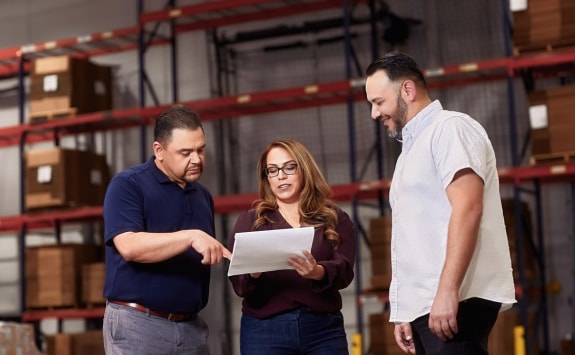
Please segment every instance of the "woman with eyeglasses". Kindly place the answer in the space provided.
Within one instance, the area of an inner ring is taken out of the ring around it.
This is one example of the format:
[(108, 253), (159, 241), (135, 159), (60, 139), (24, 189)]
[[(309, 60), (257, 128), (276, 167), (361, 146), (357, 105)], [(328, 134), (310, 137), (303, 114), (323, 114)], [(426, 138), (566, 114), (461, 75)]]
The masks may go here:
[(318, 355), (323, 354), (336, 355), (349, 353), (341, 308), (342, 304), (340, 290), (348, 286), (354, 278), (355, 240), (355, 229), (350, 217), (331, 200), (332, 191), (311, 154), (300, 142), (288, 138), (272, 142), (262, 153), (257, 166), (259, 181), (259, 199), (254, 202), (252, 209), (241, 214), (238, 218), (230, 240), (230, 251), (233, 247), (235, 234), (241, 232), (295, 228), (312, 226), (316, 229), (311, 250), (303, 251), (304, 258), (293, 254), (286, 262), (294, 269), (230, 276), (236, 295), (243, 298), (240, 334), (240, 350), (242, 355), (311, 354)]

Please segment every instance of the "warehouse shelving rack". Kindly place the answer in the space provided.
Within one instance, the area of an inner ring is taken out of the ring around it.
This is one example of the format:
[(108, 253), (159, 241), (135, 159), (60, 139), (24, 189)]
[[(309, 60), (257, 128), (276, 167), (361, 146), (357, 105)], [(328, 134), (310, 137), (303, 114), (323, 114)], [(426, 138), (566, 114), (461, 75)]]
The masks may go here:
[[(140, 77), (145, 78), (143, 54), (145, 43), (143, 28), (146, 22), (170, 20), (173, 34), (177, 33), (256, 20), (340, 7), (340, 1), (311, 1), (297, 3), (282, 1), (222, 1), (151, 13), (141, 12), (139, 27), (117, 30), (78, 37), (12, 48), (0, 51), (1, 76), (8, 77), (18, 74), (20, 91), (19, 95), (20, 125), (0, 129), (0, 147), (19, 144), (23, 153), (25, 144), (43, 141), (53, 141), (57, 144), (62, 136), (137, 126), (144, 127), (150, 123), (156, 115), (170, 105), (145, 106), (144, 79), (140, 84), (141, 107), (124, 110), (117, 110), (80, 115), (73, 118), (31, 125), (24, 121), (24, 77), (29, 70), (29, 60), (43, 56), (80, 53), (86, 57), (128, 50), (138, 49), (141, 70)], [(341, 81), (332, 83), (314, 84), (302, 87), (191, 102), (178, 102), (198, 109), (204, 120), (218, 119), (248, 114), (255, 114), (338, 103), (350, 99), (349, 92), (362, 87), (362, 82)], [(24, 249), (23, 241), (28, 230), (48, 228), (55, 228), (57, 234), (62, 223), (69, 223), (101, 219), (101, 206), (68, 211), (29, 214), (24, 209), (18, 216), (9, 216), (0, 218), (0, 231), (19, 231), (21, 235), (21, 256)], [(88, 310), (23, 311), (22, 319), (28, 321), (52, 317), (63, 319), (81, 317), (101, 317), (103, 309)], [(350, 200), (385, 188), (387, 181), (333, 186), (336, 199)], [(216, 213), (227, 213), (245, 209), (256, 196), (249, 194), (244, 196), (223, 196), (215, 198)], [(149, 40), (148, 45), (174, 44), (173, 39), (165, 38)], [(191, 18), (194, 22), (174, 25), (174, 19), (181, 17)], [(354, 92), (352, 100), (364, 99), (358, 92)], [(221, 16), (205, 16), (220, 12)], [(142, 142), (146, 140), (142, 128)], [(143, 6), (141, 0), (139, 6), (140, 13)], [(175, 94), (173, 102), (178, 101)]]
[[(172, 26), (174, 35), (188, 31), (201, 30), (241, 23), (342, 7), (342, 1), (302, 1), (294, 6), (291, 2), (257, 0), (228, 1), (222, 0), (178, 8), (140, 14), (139, 26), (71, 38), (0, 50), (0, 77), (21, 76), (19, 88), (23, 88), (23, 77), (29, 69), (28, 60), (41, 56), (64, 54), (100, 55), (129, 50), (142, 50), (144, 24), (158, 21), (180, 21)], [(352, 101), (363, 101), (363, 80), (359, 78), (320, 84), (315, 83), (305, 86), (207, 99), (182, 103), (197, 109), (204, 120), (213, 120), (278, 111), (348, 102), (351, 92)], [(19, 145), (24, 149), (25, 144), (43, 141), (57, 141), (63, 136), (81, 133), (148, 125), (156, 115), (169, 105), (158, 105), (149, 107), (142, 103), (141, 107), (80, 115), (70, 119), (65, 119), (32, 125), (24, 122), (24, 96), (22, 91), (19, 104), (21, 108), (20, 125), (0, 128), (0, 147)], [(522, 75), (522, 70), (530, 70), (535, 76), (554, 75), (547, 70), (560, 67), (573, 71), (572, 64), (575, 60), (575, 49), (549, 53), (499, 58), (426, 69), (425, 74), (432, 88), (466, 85), (484, 81), (506, 79)], [(61, 223), (99, 220), (101, 216), (101, 206), (75, 210), (31, 214), (24, 211), (19, 215), (0, 217), (0, 232), (20, 232), (22, 243), (27, 230), (59, 227)], [(527, 182), (544, 183), (562, 183), (575, 181), (575, 163), (527, 167), (516, 166), (500, 171), (500, 181), (519, 187)], [(354, 182), (333, 187), (336, 201), (356, 201), (360, 199), (378, 199), (389, 187), (389, 180), (379, 180), (372, 182)], [(22, 317), (25, 321), (38, 320), (46, 317), (67, 318), (102, 317), (102, 309), (88, 310), (60, 310), (41, 312), (24, 311)], [(223, 214), (245, 209), (256, 196), (255, 194), (215, 196), (216, 213)], [(173, 45), (172, 38), (160, 36), (147, 41), (149, 45)]]

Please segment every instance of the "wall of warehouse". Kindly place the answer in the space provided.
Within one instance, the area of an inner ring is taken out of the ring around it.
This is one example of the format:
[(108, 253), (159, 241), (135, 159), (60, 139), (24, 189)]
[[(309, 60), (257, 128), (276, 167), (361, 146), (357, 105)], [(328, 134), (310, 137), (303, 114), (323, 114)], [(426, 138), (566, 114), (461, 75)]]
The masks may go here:
[[(216, 195), (222, 194), (217, 177), (226, 176), (224, 193), (244, 193), (256, 191), (255, 164), (263, 148), (276, 137), (292, 137), (301, 141), (311, 150), (331, 184), (350, 183), (350, 151), (354, 151), (357, 165), (356, 176), (364, 180), (377, 179), (376, 165), (370, 154), (375, 138), (367, 104), (360, 102), (353, 107), (355, 147), (350, 147), (348, 113), (345, 104), (244, 117), (224, 122), (222, 135), (216, 122), (205, 122), (208, 146), (207, 169), (201, 181)], [(442, 1), (388, 0), (389, 7), (395, 14), (422, 21), (414, 26), (406, 43), (398, 47), (414, 56), (424, 68), (429, 68), (505, 56), (503, 8), (499, 1)], [(299, 35), (230, 45), (230, 94), (262, 91), (345, 79), (345, 57), (340, 28)], [(26, 0), (0, 3), (0, 49), (51, 40), (134, 26), (137, 20), (136, 1)], [(547, 263), (547, 281), (558, 281), (562, 289), (548, 295), (552, 350), (557, 350), (561, 338), (574, 332), (573, 286), (573, 204), (571, 187), (566, 184), (542, 185), (544, 252)], [(445, 108), (469, 113), (485, 126), (494, 145), (500, 168), (511, 166), (508, 84), (503, 80), (431, 91), (432, 96), (441, 100)], [(204, 32), (190, 32), (178, 36), (178, 83), (181, 101), (204, 99), (215, 95), (217, 84), (210, 37)], [(213, 268), (210, 302), (202, 314), (210, 326), (210, 346), (213, 354), (239, 354), (238, 338), (241, 301), (230, 289), (223, 264)], [(105, 154), (114, 173), (140, 162), (140, 133), (137, 128), (64, 138), (61, 146), (92, 149)], [(0, 234), (0, 318), (17, 315), (20, 309), (18, 262), (18, 234)], [(135, 107), (138, 103), (138, 67), (136, 50), (92, 58), (94, 62), (114, 66), (114, 108)], [(361, 258), (356, 281), (343, 291), (345, 324), (349, 339), (361, 323), (366, 328), (369, 313), (382, 311), (382, 304), (375, 302), (364, 304), (358, 320), (356, 288), (368, 288), (370, 283), (370, 254), (366, 244), (360, 240)], [(19, 149), (14, 146), (0, 148), (0, 216), (17, 215), (20, 211)], [(146, 71), (163, 105), (171, 100), (170, 60), (168, 47), (152, 47), (146, 55)], [(239, 33), (282, 25), (300, 25), (305, 22), (341, 16), (341, 10), (323, 13), (247, 24), (218, 31), (219, 36), (230, 38)], [(16, 79), (0, 80), (0, 126), (18, 125)], [(353, 46), (363, 71), (371, 59), (370, 29), (366, 24), (353, 27)], [(526, 94), (521, 81), (517, 80), (514, 85), (518, 132), (521, 141), (528, 131)], [(101, 226), (65, 225), (63, 241), (81, 241), (101, 237)], [(384, 136), (382, 140), (385, 154), (384, 176), (390, 178), (399, 146)], [(25, 242), (28, 246), (54, 242), (53, 231), (46, 231), (28, 233)], [(228, 240), (224, 232), (232, 229), (237, 213), (225, 217), (217, 216), (218, 240)], [(378, 216), (378, 209), (363, 204), (358, 207), (360, 225), (367, 231), (370, 219)], [(64, 331), (82, 331), (86, 326), (83, 320), (64, 321)], [(57, 330), (55, 320), (42, 321), (41, 329), (48, 335)], [(501, 187), (503, 198), (513, 198), (511, 186)], [(146, 1), (146, 11), (157, 10), (160, 2)], [(233, 337), (231, 345), (226, 342), (226, 327), (231, 326)], [(379, 38), (380, 53), (393, 47)], [(221, 154), (228, 164), (220, 168), (215, 164)], [(360, 17), (368, 15), (366, 9), (358, 8), (353, 15)], [(522, 196), (534, 210), (535, 202), (532, 196)], [(151, 130), (148, 130), (148, 155), (151, 154)], [(351, 214), (353, 206), (343, 202), (342, 207)], [(40, 143), (25, 149), (49, 146), (53, 143)], [(229, 317), (225, 313), (227, 303), (231, 309)], [(195, 1), (178, 1), (179, 6)], [(553, 78), (542, 85), (554, 85)], [(217, 151), (220, 142), (226, 151)], [(364, 343), (367, 348), (370, 339), (366, 337)], [(363, 76), (354, 70), (354, 77)], [(147, 103), (153, 102), (148, 94)]]

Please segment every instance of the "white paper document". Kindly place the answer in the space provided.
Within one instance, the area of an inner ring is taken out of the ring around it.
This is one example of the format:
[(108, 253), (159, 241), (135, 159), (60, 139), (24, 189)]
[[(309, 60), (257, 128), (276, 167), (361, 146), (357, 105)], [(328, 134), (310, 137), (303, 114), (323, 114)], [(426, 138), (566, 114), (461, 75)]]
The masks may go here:
[(314, 227), (305, 227), (303, 228), (295, 228), (265, 231), (256, 231), (252, 232), (236, 233), (234, 246), (231, 260), (228, 272), (228, 276), (250, 273), (270, 271), (286, 269), (292, 269), (287, 263), (287, 259), (293, 254), (297, 254), (303, 257), (302, 250), (306, 250), (311, 251), (314, 234)]

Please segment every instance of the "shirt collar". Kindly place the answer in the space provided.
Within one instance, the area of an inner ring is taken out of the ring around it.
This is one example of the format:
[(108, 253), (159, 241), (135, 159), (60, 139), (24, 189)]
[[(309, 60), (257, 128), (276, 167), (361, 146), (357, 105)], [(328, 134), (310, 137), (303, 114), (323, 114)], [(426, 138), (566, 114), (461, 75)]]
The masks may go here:
[(402, 132), (402, 137), (403, 141), (402, 148), (404, 150), (408, 150), (416, 139), (421, 133), (431, 122), (431, 118), (434, 117), (437, 112), (443, 109), (441, 103), (437, 100), (435, 100), (428, 105), (419, 112), (403, 127)]
[[(157, 166), (155, 163), (155, 156), (152, 156), (147, 162), (147, 163), (150, 168), (155, 179), (161, 184), (176, 184), (168, 178)], [(196, 182), (192, 183), (187, 183), (183, 190), (188, 190), (195, 189), (196, 187)]]

